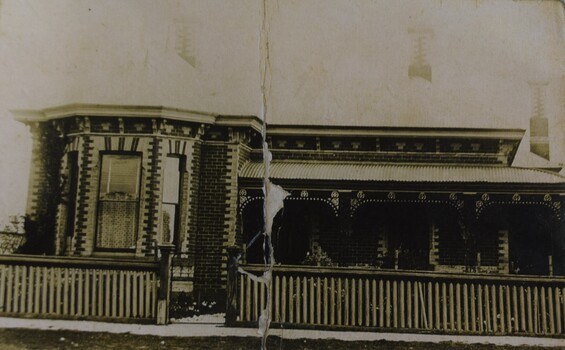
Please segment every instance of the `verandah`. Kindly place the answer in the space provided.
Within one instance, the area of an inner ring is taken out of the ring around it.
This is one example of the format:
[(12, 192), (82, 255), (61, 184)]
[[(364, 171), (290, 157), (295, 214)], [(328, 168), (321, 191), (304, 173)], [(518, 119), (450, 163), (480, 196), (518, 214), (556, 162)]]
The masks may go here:
[[(563, 239), (564, 228), (560, 213), (560, 202), (547, 200), (551, 198), (558, 200), (559, 196), (527, 194), (518, 195), (511, 193), (482, 193), (471, 195), (459, 193), (421, 192), (319, 191), (295, 190), (286, 202), (284, 211), (276, 218), (273, 236), (276, 263), (339, 266), (348, 266), (458, 272), (513, 273), (536, 275), (562, 275), (565, 271), (562, 257), (565, 246)], [(245, 247), (244, 261), (257, 264), (263, 261), (261, 235), (261, 197), (252, 190), (245, 190), (246, 196), (240, 209), (242, 234), (251, 244)]]

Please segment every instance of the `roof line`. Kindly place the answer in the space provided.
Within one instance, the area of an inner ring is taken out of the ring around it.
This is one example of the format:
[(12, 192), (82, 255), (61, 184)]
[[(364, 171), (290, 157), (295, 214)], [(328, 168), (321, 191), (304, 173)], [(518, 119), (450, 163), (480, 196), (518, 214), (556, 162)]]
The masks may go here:
[(262, 122), (257, 116), (241, 115), (223, 115), (216, 113), (206, 112), (162, 106), (140, 105), (125, 105), (93, 104), (73, 103), (64, 105), (36, 110), (28, 109), (16, 109), (10, 111), (16, 120), (25, 123), (41, 122), (75, 116), (122, 117), (163, 118), (208, 124), (217, 124), (229, 126), (251, 127), (259, 132), (261, 129)]
[(291, 129), (337, 129), (341, 130), (345, 129), (358, 130), (369, 130), (373, 129), (386, 130), (427, 130), (431, 129), (449, 131), (472, 131), (476, 130), (485, 131), (499, 131), (501, 130), (517, 132), (525, 132), (525, 129), (517, 128), (500, 128), (458, 127), (421, 127), (399, 126), (400, 127), (392, 126), (380, 126), (338, 125), (302, 124), (277, 124), (267, 123), (267, 128), (270, 129), (286, 128)]
[[(300, 160), (284, 159), (282, 160), (273, 160), (270, 164), (303, 164), (308, 165), (308, 164), (349, 165), (368, 165), (391, 166), (406, 167), (415, 166), (438, 167), (448, 167), (471, 168), (495, 168), (499, 169), (501, 168), (516, 169), (536, 171), (551, 175), (560, 177), (565, 180), (565, 176), (555, 172), (542, 168), (519, 166), (509, 166), (502, 164), (481, 164), (473, 163), (475, 164), (457, 163), (459, 164), (451, 163), (436, 163), (414, 162), (397, 162), (365, 161), (362, 162), (349, 160), (344, 161), (330, 160)], [(245, 163), (244, 166), (250, 163), (263, 164), (263, 162), (250, 160)]]
[(368, 137), (391, 136), (412, 137), (427, 137), (431, 136), (440, 137), (468, 137), (473, 136), (477, 138), (499, 138), (515, 140), (521, 140), (525, 133), (525, 129), (510, 128), (466, 128), (444, 127), (387, 127), (331, 125), (295, 125), (267, 124), (267, 134), (273, 136), (292, 136), (309, 137), (322, 136), (357, 137), (361, 136)]
[[(263, 122), (258, 116), (249, 115), (229, 115), (163, 106), (147, 105), (123, 105), (101, 104), (73, 103), (64, 105), (35, 110), (31, 109), (16, 109), (11, 111), (16, 120), (25, 123), (41, 122), (74, 116), (145, 117), (153, 118), (157, 117), (209, 124), (215, 124), (227, 126), (250, 127), (260, 132)], [(510, 128), (473, 128), (451, 127), (404, 127), (382, 126), (319, 125), (273, 124), (267, 124), (267, 134), (272, 135), (299, 136), (338, 136), (343, 137), (368, 136), (396, 136), (413, 137), (426, 136), (449, 137), (467, 137), (471, 136), (487, 138), (500, 138), (516, 140), (521, 140), (526, 129)]]
[[(544, 183), (561, 186), (565, 185), (565, 176), (541, 169), (505, 166), (475, 165), (470, 166), (455, 164), (422, 164), (400, 163), (377, 163), (357, 162), (349, 163), (341, 162), (337, 163), (323, 162), (312, 163), (304, 162), (272, 162), (271, 167), (271, 177), (277, 179), (330, 180), (372, 181), (413, 182), (458, 182), (467, 183), (474, 182), (497, 183), (519, 183), (540, 184)], [(260, 169), (264, 166), (262, 162), (254, 162), (245, 163), (239, 174), (240, 178), (259, 178), (262, 173)], [(409, 170), (420, 171), (415, 173)]]

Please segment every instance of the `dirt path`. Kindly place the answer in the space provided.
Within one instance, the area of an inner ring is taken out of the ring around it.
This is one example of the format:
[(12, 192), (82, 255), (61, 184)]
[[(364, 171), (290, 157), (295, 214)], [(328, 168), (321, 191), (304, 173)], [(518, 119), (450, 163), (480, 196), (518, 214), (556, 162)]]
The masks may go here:
[[(15, 349), (139, 349), (183, 349), (200, 350), (208, 349), (231, 350), (242, 350), (259, 349), (259, 339), (250, 337), (165, 337), (146, 335), (120, 334), (55, 330), (5, 329), (0, 329), (0, 349), (10, 350)], [(540, 347), (522, 346), (517, 347), (469, 344), (441, 343), (436, 344), (418, 342), (360, 341), (354, 342), (326, 339), (283, 339), (276, 337), (270, 337), (268, 349), (275, 350), (308, 350), (326, 349), (337, 350), (365, 349), (370, 350), (425, 350), (429, 349), (452, 350), (484, 350), (491, 349), (502, 350), (515, 349), (519, 350), (534, 349), (540, 349)]]

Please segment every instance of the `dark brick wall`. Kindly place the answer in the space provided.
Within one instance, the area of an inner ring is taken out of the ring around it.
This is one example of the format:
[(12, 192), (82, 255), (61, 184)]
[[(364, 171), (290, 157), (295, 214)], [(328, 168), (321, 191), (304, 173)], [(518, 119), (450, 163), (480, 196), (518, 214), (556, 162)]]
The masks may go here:
[(225, 218), (229, 206), (227, 192), (227, 187), (230, 182), (228, 171), (229, 166), (228, 145), (223, 143), (210, 143), (201, 144), (200, 177), (198, 200), (198, 223), (195, 236), (192, 242), (195, 249), (194, 259), (195, 263), (194, 288), (198, 298), (203, 299), (221, 299), (224, 293), (222, 280), (224, 251), (224, 236), (228, 223)]

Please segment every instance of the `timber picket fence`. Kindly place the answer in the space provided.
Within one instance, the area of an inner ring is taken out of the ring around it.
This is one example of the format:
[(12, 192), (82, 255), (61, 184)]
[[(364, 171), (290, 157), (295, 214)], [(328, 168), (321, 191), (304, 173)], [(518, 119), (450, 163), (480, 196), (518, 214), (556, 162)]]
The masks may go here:
[[(451, 274), (430, 272), (378, 270), (372, 269), (312, 267), (296, 266), (278, 266), (273, 269), (271, 314), (273, 322), (290, 325), (326, 328), (341, 328), (348, 327), (405, 330), (447, 333), (506, 334), (535, 335), (565, 335), (565, 278), (505, 275)], [(236, 280), (227, 281), (235, 284), (235, 323), (249, 323), (256, 322), (267, 301), (266, 286), (240, 273)], [(255, 275), (262, 275), (266, 267), (246, 265), (241, 268)]]
[(52, 318), (119, 320), (121, 321), (151, 322), (156, 320), (159, 273), (160, 262), (149, 261), (72, 257), (54, 257), (23, 255), (0, 255), (0, 315)]

